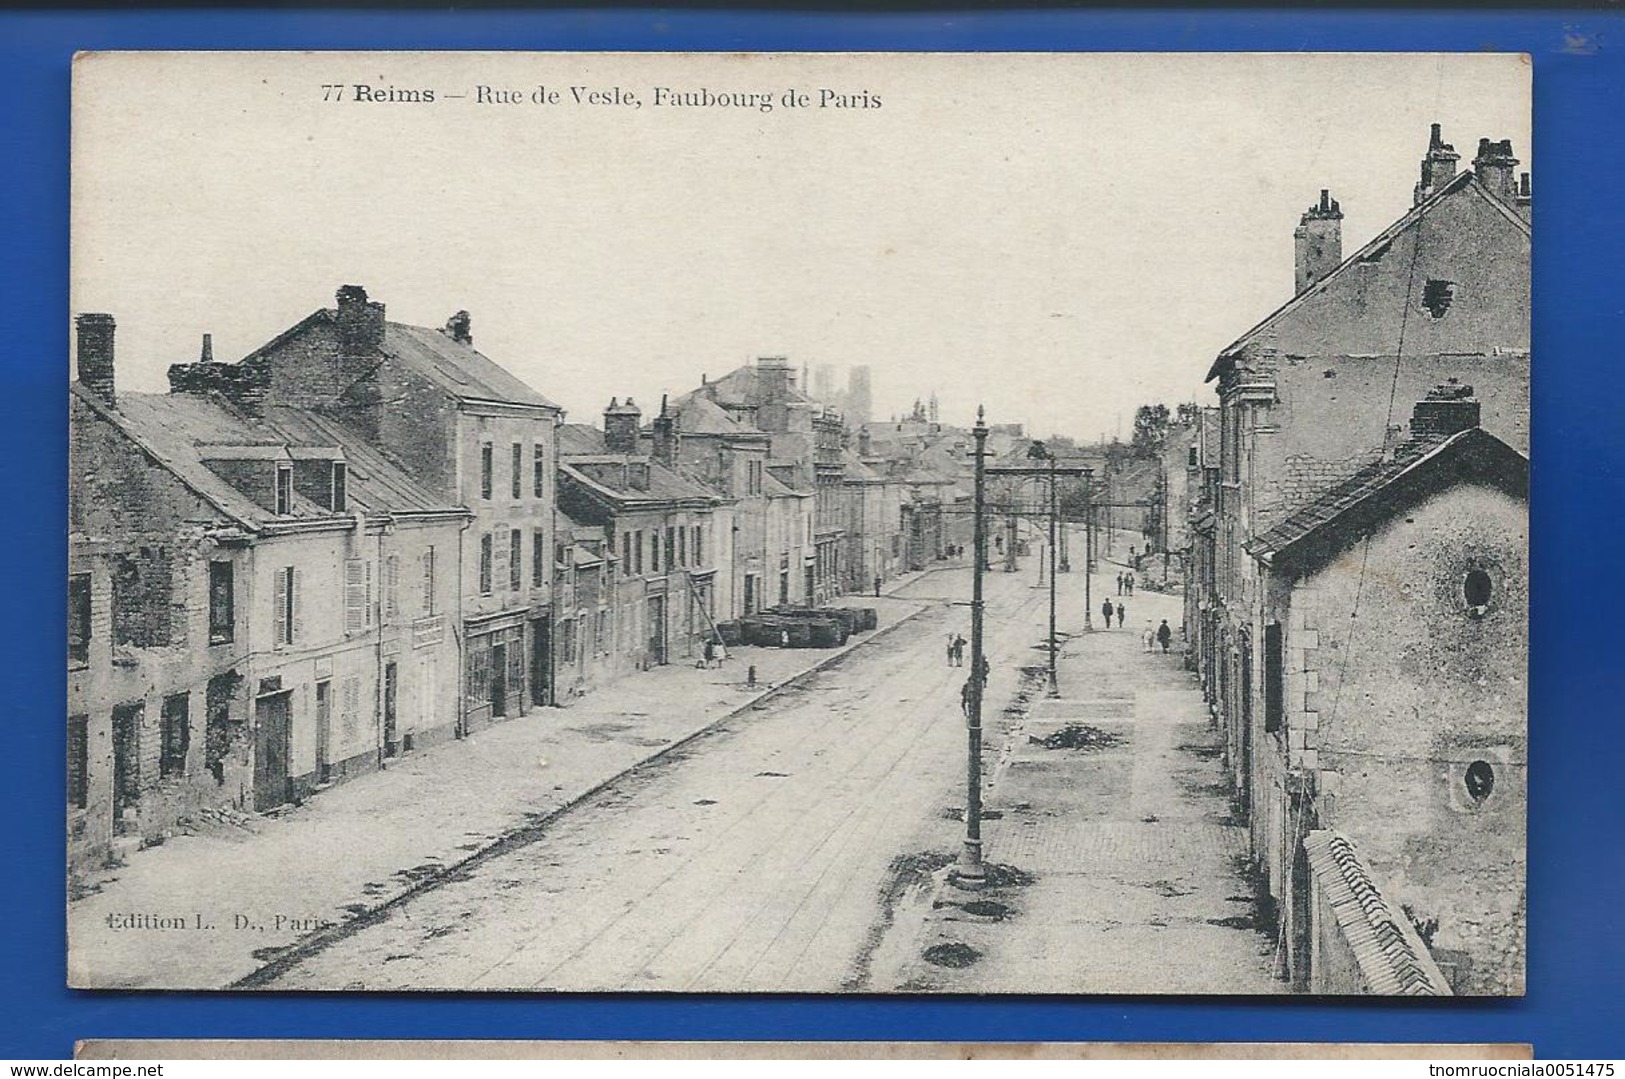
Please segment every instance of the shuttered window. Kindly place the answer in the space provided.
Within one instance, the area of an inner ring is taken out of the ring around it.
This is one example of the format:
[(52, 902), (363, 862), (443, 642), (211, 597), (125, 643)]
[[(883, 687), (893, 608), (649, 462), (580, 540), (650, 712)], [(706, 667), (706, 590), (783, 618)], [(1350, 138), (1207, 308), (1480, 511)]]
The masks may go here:
[(297, 588), (297, 581), (294, 567), (289, 566), (277, 571), (274, 580), (274, 641), (279, 644), (293, 644), (299, 635)]
[(509, 585), (511, 590), (518, 591), (523, 587), (523, 561), (522, 557), (523, 541), (523, 532), (518, 528), (510, 530), (509, 573)]
[(481, 594), (490, 595), (493, 589), (493, 536), (488, 533), (480, 537), (479, 586)]
[(543, 443), (535, 443), (533, 447), (533, 496), (539, 499), (545, 497), (547, 488), (547, 467)]
[(491, 499), (493, 494), (493, 447), (489, 444), (481, 445), (480, 483), (480, 491), (482, 499)]
[(523, 444), (515, 442), (511, 445), (511, 497), (516, 500), (522, 498), (523, 456)]
[(399, 618), (399, 556), (391, 553), (384, 562), (383, 597), (384, 617), (390, 621)]
[(435, 612), (435, 547), (429, 546), (420, 557), (421, 609), (424, 616), (432, 616)]
[(345, 633), (354, 635), (362, 632), (366, 623), (366, 566), (362, 559), (349, 559), (344, 564)]
[(545, 586), (548, 579), (547, 560), (547, 547), (545, 534), (543, 530), (538, 529), (533, 531), (532, 538), (532, 586), (538, 588)]

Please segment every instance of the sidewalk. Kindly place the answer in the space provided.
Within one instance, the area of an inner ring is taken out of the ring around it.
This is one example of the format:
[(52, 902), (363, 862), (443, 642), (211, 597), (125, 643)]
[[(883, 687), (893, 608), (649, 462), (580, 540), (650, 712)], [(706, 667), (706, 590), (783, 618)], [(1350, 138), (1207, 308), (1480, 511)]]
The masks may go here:
[[(983, 833), (991, 886), (971, 892), (947, 884), (945, 871), (919, 896), (908, 942), (886, 988), (963, 992), (1280, 994), (1285, 987), (1272, 977), (1273, 938), (1259, 929), (1253, 888), (1246, 868), (1247, 830), (1233, 819), (1220, 759), (1220, 735), (1209, 727), (1201, 696), (1178, 652), (1145, 654), (1139, 634), (1147, 618), (1178, 625), (1180, 596), (1142, 593), (1124, 599), (1129, 629), (1097, 629), (1068, 639), (1058, 663), (1059, 700), (1038, 696), (1016, 721), (988, 785)], [(1108, 593), (1117, 601), (1112, 564), (1093, 581), (1096, 601)], [(1076, 632), (1082, 616), (1082, 597), (1074, 595), (1059, 625)], [(939, 849), (952, 849), (945, 834), (935, 842)]]
[[(278, 816), (254, 819), (256, 832), (179, 836), (137, 853), (93, 892), (69, 904), (69, 985), (90, 988), (223, 988), (253, 973), (289, 945), (388, 903), (416, 887), (457, 871), (458, 864), (521, 829), (534, 827), (625, 773), (729, 717), (747, 711), (792, 681), (879, 637), (926, 608), (905, 598), (851, 596), (836, 603), (877, 608), (879, 627), (836, 650), (737, 648), (722, 670), (676, 664), (630, 675), (559, 708), (541, 708), (459, 740), (390, 761), (387, 769), (337, 786)], [(903, 592), (929, 574), (914, 573), (895, 582), (889, 592)], [(757, 667), (758, 686), (744, 685), (750, 665)]]

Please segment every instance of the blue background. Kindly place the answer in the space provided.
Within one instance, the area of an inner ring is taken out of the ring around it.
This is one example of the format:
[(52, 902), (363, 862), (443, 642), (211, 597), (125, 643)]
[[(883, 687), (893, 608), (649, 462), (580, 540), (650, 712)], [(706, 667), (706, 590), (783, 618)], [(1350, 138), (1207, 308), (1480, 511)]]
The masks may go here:
[[(12, 673), (3, 714), (0, 895), (0, 1057), (63, 1057), (79, 1037), (882, 1038), (972, 1040), (1531, 1040), (1541, 1057), (1625, 1057), (1625, 928), (1621, 924), (1625, 668), (1620, 642), (1621, 367), (1625, 301), (1625, 53), (1625, 23), (1605, 13), (1040, 13), (866, 16), (764, 13), (625, 12), (598, 13), (72, 13), (0, 15), (0, 296), (0, 425), (8, 615), (0, 631)], [(1344, 1002), (1102, 998), (989, 999), (371, 996), (80, 993), (64, 989), (63, 743), (61, 667), (65, 541), (69, 60), (75, 49), (247, 49), (1156, 50), (1510, 50), (1534, 55), (1539, 220), (1535, 245), (1533, 590), (1528, 998), (1520, 1001)]]

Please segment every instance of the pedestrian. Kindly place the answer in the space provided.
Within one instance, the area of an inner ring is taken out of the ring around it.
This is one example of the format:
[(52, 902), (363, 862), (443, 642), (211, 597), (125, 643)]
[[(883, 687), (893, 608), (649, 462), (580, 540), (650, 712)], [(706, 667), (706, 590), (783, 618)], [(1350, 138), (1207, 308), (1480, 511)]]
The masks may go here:
[(881, 596), (882, 577), (878, 573), (874, 578), (873, 582), (874, 594), (875, 598)]
[(1107, 630), (1111, 628), (1111, 621), (1114, 610), (1114, 606), (1109, 598), (1102, 603), (1101, 611), (1104, 618)]
[(703, 649), (703, 665), (705, 669), (710, 669), (716, 658), (716, 645), (713, 638), (707, 637), (704, 642)]
[(963, 666), (964, 649), (967, 641), (962, 636), (956, 635), (954, 643), (953, 654), (953, 662), (955, 666)]
[(952, 632), (947, 635), (946, 648), (946, 661), (947, 665), (951, 666), (955, 665), (955, 653), (956, 649), (955, 642), (958, 636), (957, 634)]
[(1146, 619), (1145, 626), (1142, 636), (1143, 651), (1148, 654), (1154, 652), (1156, 640), (1156, 631), (1151, 619)]
[(1130, 596), (1134, 595), (1134, 586), (1135, 584), (1133, 572), (1129, 572), (1124, 574), (1126, 594)]
[(1119, 628), (1126, 628), (1126, 614), (1124, 605), (1120, 601), (1116, 606), (1116, 615)]
[(780, 638), (780, 648), (790, 648), (791, 636), (787, 628), (782, 628)]
[(968, 719), (971, 715), (973, 688), (973, 679), (967, 678), (962, 686), (961, 697), (961, 704), (963, 712)]
[(1163, 619), (1157, 630), (1157, 639), (1161, 646), (1164, 653), (1168, 653), (1170, 646), (1172, 636), (1172, 632), (1166, 619)]
[(986, 687), (990, 674), (990, 664), (985, 655), (981, 658), (980, 665), (980, 673), (981, 683), (984, 689)]
[(1124, 574), (1120, 573), (1116, 575), (1116, 582), (1117, 594), (1121, 596), (1124, 592)]

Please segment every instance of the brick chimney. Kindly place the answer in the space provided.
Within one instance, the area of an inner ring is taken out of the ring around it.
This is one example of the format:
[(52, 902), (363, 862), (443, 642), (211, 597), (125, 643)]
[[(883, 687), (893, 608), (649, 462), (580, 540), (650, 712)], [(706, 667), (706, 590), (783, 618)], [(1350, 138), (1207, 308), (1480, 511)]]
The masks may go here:
[(860, 458), (868, 458), (872, 456), (872, 438), (868, 426), (862, 426), (858, 432), (858, 454)]
[(1413, 190), (1413, 205), (1420, 204), (1448, 183), (1456, 175), (1459, 156), (1451, 144), (1443, 142), (1440, 123), (1432, 123), (1431, 128), (1429, 147), (1421, 162), (1419, 181)]
[(1482, 137), (1473, 164), (1474, 171), (1481, 183), (1493, 194), (1510, 202), (1514, 200), (1516, 192), (1515, 168), (1519, 162), (1513, 155), (1511, 140), (1494, 141)]
[(471, 317), (468, 311), (459, 309), (446, 323), (441, 332), (456, 342), (472, 346), (471, 323)]
[(208, 333), (203, 333), (201, 343), (199, 361), (201, 363), (213, 363), (212, 338), (212, 334)]
[(660, 413), (652, 422), (652, 456), (655, 462), (669, 469), (674, 469), (678, 460), (680, 445), (680, 436), (677, 417), (669, 412), (667, 397), (662, 394)]
[(1481, 413), (1480, 403), (1473, 395), (1473, 387), (1450, 379), (1429, 391), (1425, 399), (1415, 404), (1410, 424), (1410, 436), (1413, 441), (1442, 439), (1480, 425)]
[(787, 357), (759, 357), (756, 365), (757, 375), (756, 379), (764, 402), (773, 401), (782, 401), (787, 398), (794, 379), (794, 374)]
[(641, 411), (630, 396), (623, 405), (613, 398), (603, 414), (606, 447), (610, 453), (632, 455), (637, 453), (641, 415)]
[(365, 288), (358, 285), (343, 285), (336, 292), (336, 323), (342, 346), (346, 354), (371, 354), (382, 347), (384, 336), (385, 308), (383, 304), (369, 301)]
[(107, 404), (116, 406), (114, 356), (115, 318), (109, 313), (86, 313), (78, 316), (75, 321), (77, 334), (76, 351), (78, 382)]
[(1326, 276), (1342, 262), (1341, 227), (1343, 216), (1336, 200), (1331, 198), (1327, 189), (1321, 189), (1319, 203), (1310, 207), (1302, 216), (1294, 234), (1295, 276), (1295, 295), (1302, 292)]

